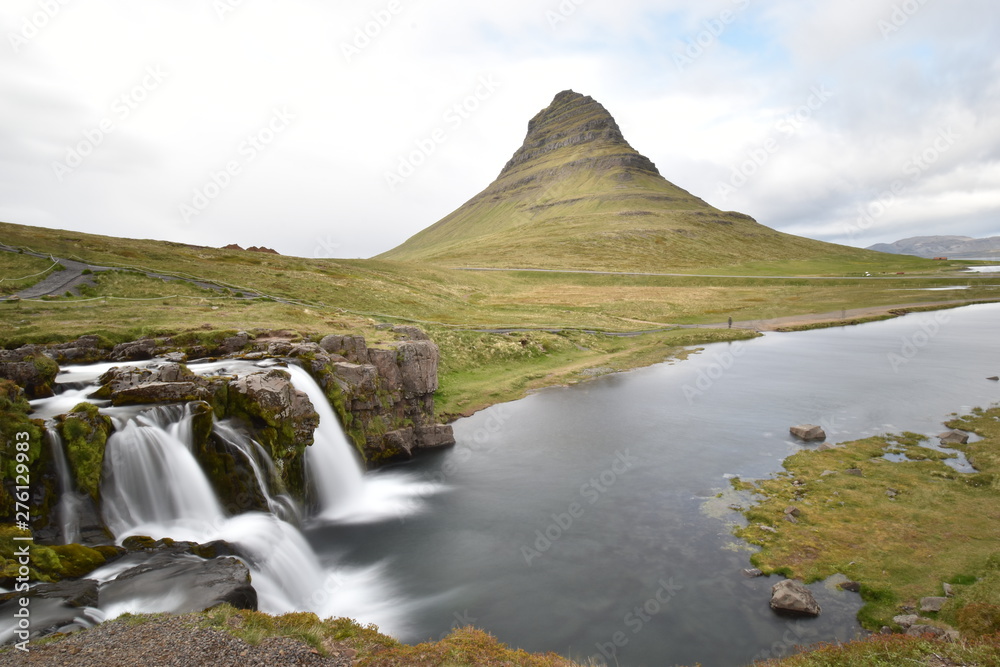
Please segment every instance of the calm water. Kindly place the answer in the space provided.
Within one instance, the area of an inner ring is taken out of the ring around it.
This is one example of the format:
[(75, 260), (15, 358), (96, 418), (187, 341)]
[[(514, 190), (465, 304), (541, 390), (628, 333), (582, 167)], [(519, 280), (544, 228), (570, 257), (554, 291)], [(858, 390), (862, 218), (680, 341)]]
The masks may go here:
[(768, 608), (769, 588), (778, 578), (747, 580), (739, 571), (748, 566), (749, 553), (728, 532), (738, 515), (708, 501), (727, 484), (726, 476), (763, 477), (780, 469), (781, 460), (799, 448), (787, 435), (790, 424), (822, 423), (833, 442), (902, 429), (936, 435), (949, 414), (1000, 402), (1000, 385), (984, 378), (1000, 374), (1000, 304), (921, 314), (855, 327), (772, 335), (740, 344), (714, 344), (689, 360), (606, 377), (573, 387), (551, 389), (457, 422), (457, 448), (403, 466), (409, 472), (446, 485), (448, 491), (426, 498), (427, 513), (367, 526), (313, 528), (308, 536), (319, 552), (341, 564), (364, 565), (390, 558), (386, 574), (408, 612), (407, 642), (439, 637), (455, 625), (476, 624), (510, 644), (534, 651), (550, 650), (581, 659), (593, 655), (623, 666), (690, 664), (728, 666), (789, 652), (794, 645), (853, 638), (860, 629), (854, 619), (860, 598), (820, 584), (812, 586), (824, 610), (819, 619), (793, 622), (775, 616)]

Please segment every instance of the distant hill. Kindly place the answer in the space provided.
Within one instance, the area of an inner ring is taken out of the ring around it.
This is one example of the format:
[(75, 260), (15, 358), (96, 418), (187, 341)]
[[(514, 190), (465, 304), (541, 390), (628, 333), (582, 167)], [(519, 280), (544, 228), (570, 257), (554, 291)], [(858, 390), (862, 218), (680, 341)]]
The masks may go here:
[(835, 245), (777, 232), (740, 213), (721, 211), (663, 178), (653, 163), (629, 145), (611, 114), (592, 98), (565, 90), (529, 122), (526, 139), (491, 185), (449, 215), (377, 259), (423, 262), (451, 266), (663, 271), (784, 260), (832, 259), (877, 262), (877, 257), (864, 250)]
[(946, 257), (955, 259), (968, 258), (1000, 258), (1000, 236), (979, 239), (963, 236), (921, 236), (904, 239), (891, 244), (878, 244), (868, 247), (869, 250), (887, 253), (911, 255), (925, 258)]

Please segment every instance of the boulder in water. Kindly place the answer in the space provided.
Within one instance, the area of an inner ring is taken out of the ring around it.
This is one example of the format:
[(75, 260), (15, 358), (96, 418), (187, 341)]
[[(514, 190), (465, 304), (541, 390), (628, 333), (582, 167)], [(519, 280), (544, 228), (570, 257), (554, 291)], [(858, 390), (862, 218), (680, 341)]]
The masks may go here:
[(970, 438), (968, 434), (957, 430), (952, 430), (940, 434), (939, 437), (941, 445), (968, 444)]
[(811, 592), (802, 583), (792, 580), (785, 580), (776, 584), (772, 588), (772, 597), (770, 603), (771, 608), (777, 612), (795, 615), (812, 616), (819, 616), (822, 610)]
[(819, 426), (808, 424), (804, 425), (792, 426), (790, 430), (791, 435), (806, 441), (814, 441), (825, 440), (827, 436), (824, 430)]

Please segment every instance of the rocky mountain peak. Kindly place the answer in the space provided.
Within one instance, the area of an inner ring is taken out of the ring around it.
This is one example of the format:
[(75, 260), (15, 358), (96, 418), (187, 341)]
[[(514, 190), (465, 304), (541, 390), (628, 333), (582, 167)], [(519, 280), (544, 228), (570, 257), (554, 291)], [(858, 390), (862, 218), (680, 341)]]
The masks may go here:
[(654, 164), (631, 147), (625, 139), (616, 121), (606, 108), (592, 98), (570, 90), (565, 90), (557, 94), (550, 105), (534, 116), (529, 122), (525, 140), (501, 172), (500, 179), (525, 172), (541, 163), (549, 163), (563, 167), (601, 168), (622, 167), (659, 174)]

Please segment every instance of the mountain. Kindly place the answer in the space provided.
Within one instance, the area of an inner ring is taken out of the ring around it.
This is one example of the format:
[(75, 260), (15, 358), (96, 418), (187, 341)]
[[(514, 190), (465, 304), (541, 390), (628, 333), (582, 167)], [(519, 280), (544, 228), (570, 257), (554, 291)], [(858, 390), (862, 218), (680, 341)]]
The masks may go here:
[(458, 267), (545, 268), (668, 272), (675, 269), (727, 266), (781, 260), (836, 259), (871, 262), (875, 256), (865, 251), (784, 234), (760, 224), (745, 214), (721, 211), (662, 177), (654, 164), (629, 145), (612, 115), (593, 98), (565, 90), (529, 122), (526, 139), (491, 185), (449, 215), (377, 259), (423, 262)]
[(957, 259), (966, 258), (1000, 258), (1000, 236), (979, 239), (963, 236), (922, 236), (908, 238), (889, 244), (877, 244), (869, 247), (868, 250), (894, 254), (912, 255), (925, 258), (944, 257)]

